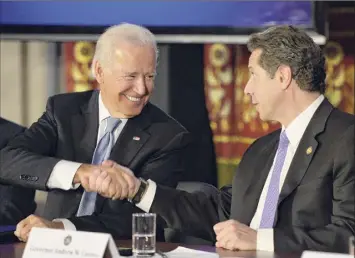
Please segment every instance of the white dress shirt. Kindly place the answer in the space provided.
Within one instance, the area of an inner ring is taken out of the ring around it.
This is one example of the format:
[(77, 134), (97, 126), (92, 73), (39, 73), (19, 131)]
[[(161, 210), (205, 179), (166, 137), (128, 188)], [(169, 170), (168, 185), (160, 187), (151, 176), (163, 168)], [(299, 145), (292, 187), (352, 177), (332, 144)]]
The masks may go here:
[[(54, 167), (47, 183), (47, 187), (51, 189), (55, 188), (64, 189), (62, 190), (77, 189), (81, 184), (73, 184), (73, 180), (76, 172), (82, 163), (74, 162), (65, 160), (61, 160)], [(99, 115), (99, 127), (97, 139), (97, 144), (103, 135), (105, 131), (106, 125), (104, 127), (101, 123), (107, 123), (106, 118), (111, 116), (109, 112), (102, 102), (101, 92), (98, 99)], [(129, 119), (121, 119), (120, 118), (121, 122), (114, 132), (114, 141), (116, 142), (119, 136), (122, 131), (128, 120)], [(66, 230), (76, 230), (76, 229), (73, 223), (66, 219), (56, 219), (52, 221), (62, 221)]]
[[(288, 147), (284, 165), (283, 165), (280, 177), (280, 185), (279, 189), (281, 190), (291, 163), (300, 141), (313, 115), (324, 99), (324, 95), (321, 95), (305, 110), (294, 119), (286, 129), (283, 125), (282, 130), (285, 130), (290, 143)], [(265, 201), (270, 182), (271, 176), (274, 166), (276, 155), (262, 191), (256, 211), (250, 225), (251, 228), (257, 230), (257, 250), (274, 252), (274, 242), (273, 229), (259, 229), (260, 224)], [(149, 185), (146, 194), (142, 198), (141, 202), (135, 205), (146, 212), (149, 212), (151, 206), (156, 192), (156, 183), (150, 180), (149, 181)]]

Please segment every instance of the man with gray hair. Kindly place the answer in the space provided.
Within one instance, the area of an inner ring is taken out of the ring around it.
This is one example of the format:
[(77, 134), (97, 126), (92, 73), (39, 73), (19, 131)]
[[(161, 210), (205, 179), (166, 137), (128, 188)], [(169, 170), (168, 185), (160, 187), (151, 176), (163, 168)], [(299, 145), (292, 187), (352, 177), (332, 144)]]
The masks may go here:
[[(44, 218), (32, 215), (21, 221), (17, 226), (15, 234), (21, 241), (27, 241), (30, 232), (33, 227), (63, 228), (73, 230), (110, 232), (114, 237), (131, 238), (131, 221), (133, 212), (143, 212), (126, 200), (107, 199), (99, 195), (100, 189), (89, 189), (89, 178), (91, 174), (99, 174), (102, 167), (107, 167), (106, 160), (111, 159), (132, 169), (142, 180), (150, 178), (163, 185), (175, 187), (184, 171), (183, 154), (189, 142), (189, 134), (179, 123), (149, 102), (154, 86), (158, 53), (157, 45), (153, 34), (145, 28), (131, 24), (123, 24), (111, 27), (102, 34), (98, 40), (92, 66), (95, 77), (99, 85), (99, 90), (76, 93), (61, 94), (49, 98), (46, 111), (26, 132), (10, 142), (8, 146), (0, 152), (0, 180), (4, 183), (48, 191), (48, 197), (44, 213)], [(125, 188), (121, 190), (123, 195), (133, 189)], [(157, 238), (161, 232), (158, 225)]]
[[(231, 193), (222, 192), (219, 199), (213, 200), (199, 194), (191, 194), (162, 186), (151, 180), (147, 184), (136, 178), (130, 169), (110, 161), (111, 169), (104, 168), (102, 174), (89, 176), (93, 190), (99, 187), (104, 196), (118, 198), (128, 197), (139, 207), (146, 211), (154, 212), (163, 217), (170, 228), (184, 230), (190, 234), (208, 239), (218, 247), (233, 250), (260, 250), (282, 252), (313, 250), (348, 252), (348, 238), (355, 233), (355, 204), (354, 193), (355, 185), (354, 142), (354, 116), (343, 112), (332, 106), (324, 96), (325, 88), (325, 59), (321, 50), (305, 32), (290, 26), (276, 26), (250, 36), (248, 46), (251, 53), (249, 60), (250, 77), (244, 91), (251, 99), (262, 120), (280, 122), (282, 128), (256, 140), (245, 153), (235, 174)], [(125, 184), (137, 190), (124, 195), (122, 191), (117, 191)]]

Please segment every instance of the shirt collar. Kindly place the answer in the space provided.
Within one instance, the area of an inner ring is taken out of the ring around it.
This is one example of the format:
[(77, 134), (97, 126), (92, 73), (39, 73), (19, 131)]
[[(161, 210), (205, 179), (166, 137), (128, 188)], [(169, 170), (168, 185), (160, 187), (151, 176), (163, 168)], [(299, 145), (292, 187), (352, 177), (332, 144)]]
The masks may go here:
[[(101, 92), (100, 91), (98, 100), (99, 110), (99, 123), (100, 125), (102, 121), (111, 116), (108, 110), (105, 106), (102, 100)], [(126, 123), (128, 119), (120, 118), (121, 122), (121, 124), (125, 124)]]
[(286, 134), (289, 140), (291, 146), (296, 147), (297, 147), (308, 125), (314, 114), (324, 99), (324, 95), (320, 95), (317, 99), (300, 114), (294, 119), (286, 129), (283, 125), (281, 130), (286, 130)]

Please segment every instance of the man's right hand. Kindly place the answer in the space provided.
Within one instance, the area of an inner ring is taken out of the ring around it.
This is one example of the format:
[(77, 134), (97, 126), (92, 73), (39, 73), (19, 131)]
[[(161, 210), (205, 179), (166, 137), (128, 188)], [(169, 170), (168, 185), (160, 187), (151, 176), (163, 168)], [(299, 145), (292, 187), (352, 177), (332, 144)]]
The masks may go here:
[(139, 179), (135, 177), (134, 173), (128, 168), (120, 165), (110, 160), (105, 160), (101, 165), (99, 171), (95, 170), (90, 176), (89, 184), (90, 184), (89, 188), (94, 191), (107, 198), (114, 199), (126, 199), (124, 198), (132, 199), (137, 192), (141, 183)]
[(95, 174), (100, 174), (100, 167), (95, 165), (87, 164), (82, 164), (78, 169), (74, 175), (73, 184), (81, 184), (84, 189), (89, 192), (92, 191), (94, 190), (89, 187), (89, 181), (90, 175)]

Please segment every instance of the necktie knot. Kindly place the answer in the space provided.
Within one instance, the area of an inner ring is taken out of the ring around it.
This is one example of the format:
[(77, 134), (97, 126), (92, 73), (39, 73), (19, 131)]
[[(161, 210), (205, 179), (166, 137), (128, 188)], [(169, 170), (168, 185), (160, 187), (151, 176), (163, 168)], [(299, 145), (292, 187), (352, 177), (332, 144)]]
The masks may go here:
[(115, 130), (121, 121), (119, 118), (109, 117), (107, 118), (106, 119), (106, 126), (105, 133), (112, 132)]
[(289, 140), (286, 134), (286, 131), (282, 131), (281, 135), (280, 133), (279, 148), (284, 148), (288, 146), (289, 142)]

